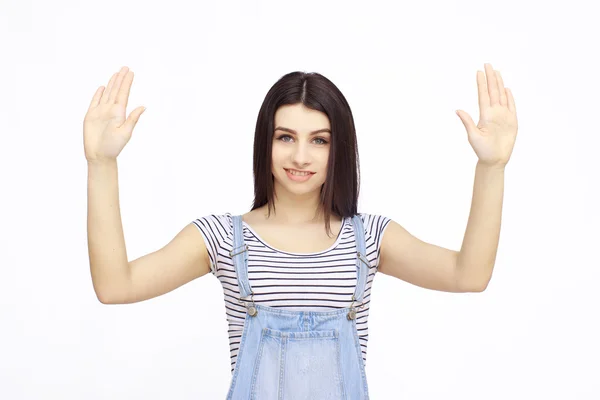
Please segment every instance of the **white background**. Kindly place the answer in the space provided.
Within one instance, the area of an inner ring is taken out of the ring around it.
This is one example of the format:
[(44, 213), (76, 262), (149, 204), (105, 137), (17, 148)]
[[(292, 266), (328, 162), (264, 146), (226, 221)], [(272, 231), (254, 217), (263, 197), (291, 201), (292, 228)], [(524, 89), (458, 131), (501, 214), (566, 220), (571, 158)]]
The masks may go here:
[(372, 399), (600, 399), (599, 258), (599, 144), (598, 118), (600, 79), (596, 37), (600, 36), (593, 1), (546, 2), (532, 1), (425, 1), (421, 2), (343, 1), (27, 1), (0, 1), (0, 174), (0, 246), (0, 399), (223, 399), (231, 376), (223, 295), (219, 281), (209, 274), (161, 297), (131, 305), (102, 305), (95, 297), (89, 271), (86, 228), (87, 167), (83, 151), (82, 121), (94, 91), (124, 64), (136, 73), (127, 112), (140, 105), (148, 107), (119, 159), (120, 202), (129, 260), (159, 249), (193, 219), (209, 214), (248, 212), (252, 199), (252, 145), (257, 112), (269, 88), (284, 74), (296, 70), (321, 72), (339, 87), (351, 105), (357, 127), (362, 175), (359, 211), (389, 216), (424, 241), (460, 250), (470, 208), (476, 159), (456, 110), (464, 109), (478, 122), (476, 74), (489, 61), (515, 95), (520, 128), (514, 152), (506, 170), (502, 230), (493, 279), (484, 293), (456, 294), (430, 291), (378, 273), (373, 287), (367, 373)]

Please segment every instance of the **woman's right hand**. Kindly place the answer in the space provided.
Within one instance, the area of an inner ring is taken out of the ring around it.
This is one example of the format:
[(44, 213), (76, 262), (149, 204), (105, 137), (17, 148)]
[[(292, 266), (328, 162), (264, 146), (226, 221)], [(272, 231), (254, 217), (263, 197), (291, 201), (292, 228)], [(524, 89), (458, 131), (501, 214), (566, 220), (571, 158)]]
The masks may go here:
[(141, 115), (145, 111), (145, 107), (139, 107), (133, 110), (127, 119), (125, 118), (128, 99), (133, 79), (133, 72), (124, 66), (118, 73), (113, 74), (105, 90), (103, 86), (99, 87), (94, 95), (84, 119), (84, 146), (85, 156), (88, 162), (114, 161), (131, 138), (131, 134)]

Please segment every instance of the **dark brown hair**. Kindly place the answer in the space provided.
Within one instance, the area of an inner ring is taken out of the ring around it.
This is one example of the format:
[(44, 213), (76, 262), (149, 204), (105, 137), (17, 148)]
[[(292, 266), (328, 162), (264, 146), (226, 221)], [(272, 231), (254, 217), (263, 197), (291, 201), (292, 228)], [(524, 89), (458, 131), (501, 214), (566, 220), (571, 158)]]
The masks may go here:
[(254, 199), (252, 210), (268, 204), (268, 211), (270, 216), (271, 209), (275, 210), (274, 199), (274, 179), (272, 173), (272, 141), (274, 133), (274, 116), (278, 108), (284, 105), (302, 104), (308, 108), (322, 112), (329, 118), (331, 129), (331, 142), (326, 179), (321, 189), (321, 207), (326, 223), (326, 233), (330, 233), (330, 216), (334, 214), (344, 218), (356, 215), (359, 191), (360, 171), (355, 125), (350, 107), (342, 93), (329, 79), (318, 73), (307, 73), (296, 71), (282, 76), (269, 90), (263, 102), (258, 115), (255, 132), (254, 141), (253, 171), (254, 175)]

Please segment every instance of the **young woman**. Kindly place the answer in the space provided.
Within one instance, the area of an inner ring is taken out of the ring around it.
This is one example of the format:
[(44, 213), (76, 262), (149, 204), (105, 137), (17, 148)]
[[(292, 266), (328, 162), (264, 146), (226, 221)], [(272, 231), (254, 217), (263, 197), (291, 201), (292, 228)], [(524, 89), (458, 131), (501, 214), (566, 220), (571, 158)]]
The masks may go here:
[(133, 303), (159, 296), (210, 272), (218, 278), (223, 287), (230, 342), (232, 378), (228, 399), (368, 399), (365, 369), (368, 333), (369, 300), (373, 278), (378, 271), (425, 288), (450, 292), (483, 292), (491, 277), (499, 237), (505, 166), (509, 159), (516, 139), (517, 121), (512, 91), (504, 88), (501, 75), (486, 63), (486, 75), (478, 70), (480, 120), (477, 126), (466, 112), (456, 111), (467, 129), (469, 140), (478, 157), (472, 208), (460, 253), (420, 241), (388, 217), (356, 212), (359, 192), (359, 166), (355, 127), (350, 107), (339, 89), (321, 74), (294, 72), (280, 78), (267, 94), (258, 115), (254, 141), (254, 204), (247, 214), (205, 215), (186, 226), (162, 249), (128, 262), (118, 202), (117, 157), (128, 141), (144, 107), (135, 108), (126, 119), (126, 108), (134, 73), (124, 67), (95, 92), (84, 121), (84, 146), (88, 167), (88, 238), (91, 273), (95, 291), (101, 303)]

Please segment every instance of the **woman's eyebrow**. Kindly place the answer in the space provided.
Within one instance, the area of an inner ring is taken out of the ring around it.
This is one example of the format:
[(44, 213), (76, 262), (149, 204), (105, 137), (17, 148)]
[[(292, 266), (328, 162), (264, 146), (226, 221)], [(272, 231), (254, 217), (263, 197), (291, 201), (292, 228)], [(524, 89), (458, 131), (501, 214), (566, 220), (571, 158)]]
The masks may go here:
[[(280, 130), (295, 134), (297, 134), (298, 133), (294, 130), (289, 128), (279, 126), (275, 128), (275, 131)], [(310, 132), (310, 135), (314, 135), (320, 133), (327, 132), (331, 134), (331, 133), (330, 129), (326, 128), (322, 128), (324, 129), (321, 129)]]

